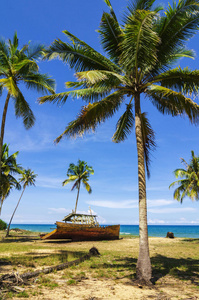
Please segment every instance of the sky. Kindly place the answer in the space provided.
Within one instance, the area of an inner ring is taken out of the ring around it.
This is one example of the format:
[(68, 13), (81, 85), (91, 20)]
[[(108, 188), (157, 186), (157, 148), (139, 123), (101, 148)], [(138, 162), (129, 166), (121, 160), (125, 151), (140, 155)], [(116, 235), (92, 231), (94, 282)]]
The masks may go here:
[[(66, 173), (70, 163), (77, 163), (78, 159), (86, 161), (88, 165), (92, 166), (95, 172), (90, 178), (89, 182), (93, 191), (91, 195), (83, 188), (81, 189), (77, 211), (83, 213), (87, 213), (90, 207), (92, 211), (98, 215), (98, 219), (101, 224), (138, 224), (139, 220), (138, 211), (138, 190), (137, 157), (136, 145), (134, 131), (125, 142), (118, 144), (112, 143), (111, 138), (115, 131), (116, 124), (122, 112), (117, 113), (114, 117), (98, 127), (95, 133), (88, 134), (75, 140), (65, 138), (57, 146), (53, 142), (64, 130), (68, 123), (76, 117), (83, 103), (80, 99), (73, 100), (69, 98), (64, 106), (59, 106), (47, 103), (42, 105), (38, 104), (37, 99), (41, 94), (26, 89), (22, 86), (22, 90), (36, 117), (36, 124), (29, 130), (25, 130), (21, 119), (15, 117), (13, 102), (9, 103), (4, 142), (9, 144), (10, 154), (19, 151), (17, 162), (25, 168), (31, 168), (37, 175), (35, 187), (27, 187), (17, 211), (13, 220), (13, 224), (52, 224), (62, 219), (75, 208), (76, 191), (71, 191), (72, 185), (62, 186), (62, 182), (67, 178)], [(185, 199), (182, 204), (173, 199), (173, 189), (169, 189), (169, 185), (176, 180), (173, 173), (176, 168), (181, 168), (181, 158), (190, 161), (192, 149), (199, 156), (199, 127), (191, 125), (186, 118), (163, 116), (150, 103), (146, 98), (142, 98), (142, 111), (146, 111), (156, 135), (157, 150), (152, 153), (151, 176), (147, 183), (148, 225), (166, 225), (170, 224), (179, 225), (199, 225), (199, 203)], [(75, 0), (71, 1), (59, 0), (55, 1), (51, 0), (9, 0), (1, 2), (0, 36), (11, 40), (16, 30), (18, 34), (19, 42), (21, 47), (30, 41), (48, 46), (57, 38), (67, 42), (66, 36), (61, 32), (66, 29), (83, 40), (97, 50), (102, 52), (97, 31), (103, 11), (107, 9), (103, 0)], [(57, 59), (49, 62), (39, 61), (40, 72), (50, 74), (56, 81), (56, 92), (65, 92), (65, 82), (74, 80), (74, 71)], [(10, 195), (4, 202), (1, 218), (8, 222), (20, 196), (21, 191), (12, 191)], [(188, 42), (188, 47), (195, 50), (196, 54), (195, 60), (183, 59), (177, 63), (182, 67), (188, 66), (192, 69), (199, 69), (199, 61), (198, 34)], [(122, 18), (128, 0), (112, 0), (112, 4), (118, 17)], [(0, 116), (2, 114), (6, 93), (4, 92), (0, 99)]]

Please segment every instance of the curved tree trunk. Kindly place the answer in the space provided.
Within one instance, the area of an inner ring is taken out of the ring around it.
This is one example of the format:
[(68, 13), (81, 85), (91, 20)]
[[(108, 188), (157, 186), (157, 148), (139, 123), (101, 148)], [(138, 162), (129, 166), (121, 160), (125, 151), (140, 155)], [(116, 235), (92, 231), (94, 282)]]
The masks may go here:
[(139, 255), (136, 267), (136, 275), (137, 279), (141, 280), (147, 283), (150, 283), (151, 275), (152, 275), (150, 258), (149, 253), (148, 235), (147, 220), (147, 212), (146, 189), (146, 183), (145, 168), (144, 153), (144, 149), (142, 133), (141, 115), (140, 102), (140, 93), (135, 96), (135, 128), (137, 148), (138, 160), (138, 172), (139, 194)]
[(7, 230), (6, 237), (8, 237), (9, 236), (10, 226), (12, 222), (12, 220), (14, 216), (19, 204), (25, 190), (26, 186), (27, 185), (25, 185), (22, 192), (17, 204), (15, 209), (11, 217)]
[(75, 209), (75, 215), (76, 213), (77, 207), (79, 195), (80, 189), (80, 181), (78, 185), (78, 190), (77, 195)]
[[(2, 119), (1, 128), (0, 143), (0, 159), (1, 161), (2, 153), (3, 142), (4, 136), (5, 124), (7, 112), (10, 96), (10, 95), (8, 92), (6, 99), (3, 112)], [(0, 180), (1, 178), (1, 162), (0, 164)]]

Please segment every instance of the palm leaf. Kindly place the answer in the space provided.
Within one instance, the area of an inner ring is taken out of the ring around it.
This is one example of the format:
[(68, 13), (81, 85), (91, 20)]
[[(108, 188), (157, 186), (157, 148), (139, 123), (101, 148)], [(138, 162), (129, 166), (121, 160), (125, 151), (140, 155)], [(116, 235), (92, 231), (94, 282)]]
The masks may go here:
[(102, 100), (98, 102), (93, 103), (83, 107), (79, 115), (76, 120), (70, 122), (66, 129), (55, 141), (57, 143), (61, 140), (63, 136), (77, 137), (75, 136), (77, 135), (81, 136), (84, 132), (86, 132), (92, 130), (94, 131), (99, 124), (108, 118), (112, 117), (115, 112), (117, 111), (121, 104), (123, 100), (123, 96), (122, 92), (114, 92), (114, 93), (108, 96)]
[(59, 39), (54, 41), (50, 47), (46, 51), (46, 58), (49, 59), (59, 58), (68, 64), (71, 69), (75, 68), (75, 72), (88, 70), (93, 69), (101, 69), (113, 71), (118, 70), (118, 67), (109, 60), (82, 41), (77, 38), (73, 35), (66, 31), (63, 32), (73, 41), (72, 45), (63, 42)]
[(123, 33), (123, 41), (121, 45), (121, 48), (123, 52), (123, 56), (121, 58), (121, 62), (125, 67), (126, 70), (130, 70), (134, 67), (136, 71), (136, 78), (138, 78), (138, 70), (145, 70), (146, 67), (155, 65), (157, 58), (156, 49), (157, 45), (160, 41), (158, 35), (153, 29), (153, 23), (155, 14), (154, 12), (137, 10), (134, 15), (130, 15), (127, 19)]
[[(101, 19), (100, 26), (98, 31), (100, 35), (101, 39), (101, 43), (103, 48), (109, 55), (111, 60), (117, 64), (118, 64), (119, 60), (119, 56), (121, 55), (121, 52), (119, 48), (119, 44), (121, 43), (121, 38), (122, 30), (118, 22), (112, 7), (111, 6), (111, 10), (110, 14), (105, 12), (103, 14)], [(108, 0), (109, 4), (109, 8), (110, 7), (110, 3)]]
[(159, 19), (159, 24), (157, 27), (157, 31), (161, 39), (161, 42), (158, 47), (158, 62), (154, 69), (154, 72), (157, 72), (158, 69), (168, 65), (175, 62), (177, 58), (175, 54), (177, 49), (181, 48), (184, 49), (184, 46), (188, 39), (190, 39), (196, 32), (198, 28), (199, 18), (198, 1), (192, 0), (185, 0), (177, 2), (179, 3), (173, 2), (173, 8), (169, 5), (166, 11), (164, 16)]
[(154, 104), (161, 113), (165, 114), (165, 113), (173, 115), (171, 116), (183, 115), (187, 115), (191, 123), (197, 124), (199, 120), (199, 105), (198, 105), (191, 99), (186, 97), (182, 94), (180, 92), (176, 92), (170, 89), (161, 86), (155, 85), (151, 85), (146, 91), (153, 104)]
[(16, 117), (21, 117), (23, 118), (23, 122), (26, 129), (28, 129), (32, 127), (34, 125), (35, 119), (34, 115), (28, 103), (25, 99), (23, 95), (19, 89), (17, 88), (18, 95), (14, 97), (15, 103), (15, 111)]
[(134, 125), (134, 118), (132, 110), (132, 106), (133, 105), (130, 104), (126, 105), (126, 110), (124, 113), (117, 122), (116, 131), (113, 136), (112, 139), (114, 142), (118, 143), (125, 140), (131, 132), (132, 129)]
[(147, 115), (146, 113), (142, 113), (141, 116), (142, 132), (142, 136), (144, 148), (145, 163), (147, 172), (148, 179), (150, 177), (150, 173), (149, 169), (150, 163), (150, 155), (151, 151), (154, 151), (156, 147), (155, 137), (155, 133), (152, 128), (146, 116)]
[(180, 69), (182, 68), (178, 67), (177, 68), (166, 71), (168, 72), (161, 73), (158, 77), (157, 75), (151, 83), (160, 82), (162, 86), (167, 87), (165, 88), (173, 89), (176, 91), (181, 92), (186, 95), (190, 95), (190, 97), (193, 93), (195, 96), (198, 94), (199, 88), (199, 70), (196, 70), (192, 71), (188, 68)]

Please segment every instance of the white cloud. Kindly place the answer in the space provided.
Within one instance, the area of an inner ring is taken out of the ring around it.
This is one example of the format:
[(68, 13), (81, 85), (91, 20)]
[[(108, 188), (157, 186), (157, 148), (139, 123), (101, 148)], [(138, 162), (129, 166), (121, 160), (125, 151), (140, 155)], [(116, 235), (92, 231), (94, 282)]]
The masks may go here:
[(191, 212), (196, 211), (196, 209), (189, 207), (185, 207), (175, 208), (170, 207), (170, 208), (154, 209), (148, 209), (149, 212), (154, 213), (159, 213), (163, 214), (167, 213), (171, 214), (176, 213)]
[(60, 214), (64, 214), (72, 212), (71, 211), (67, 209), (63, 208), (48, 208), (50, 214), (55, 213)]
[(153, 219), (149, 219), (148, 222), (148, 224), (163, 224), (161, 225), (166, 224), (165, 220)]
[(61, 190), (62, 186), (63, 178), (53, 178), (41, 176), (38, 176), (37, 182), (37, 186), (47, 188), (60, 188)]
[[(120, 201), (100, 200), (90, 201), (90, 200), (85, 202), (88, 204), (90, 204), (93, 206), (103, 207), (110, 208), (121, 209), (134, 208), (138, 208), (138, 200), (130, 200)], [(165, 206), (175, 203), (173, 201), (164, 199), (158, 199), (156, 200), (148, 200), (147, 203), (148, 203), (148, 207)]]

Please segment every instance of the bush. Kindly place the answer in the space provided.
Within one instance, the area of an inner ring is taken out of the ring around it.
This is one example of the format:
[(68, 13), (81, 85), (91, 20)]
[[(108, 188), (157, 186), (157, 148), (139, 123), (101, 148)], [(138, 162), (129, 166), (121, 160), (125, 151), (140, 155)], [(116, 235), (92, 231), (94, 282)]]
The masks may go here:
[(0, 219), (0, 230), (4, 230), (7, 229), (7, 223)]

